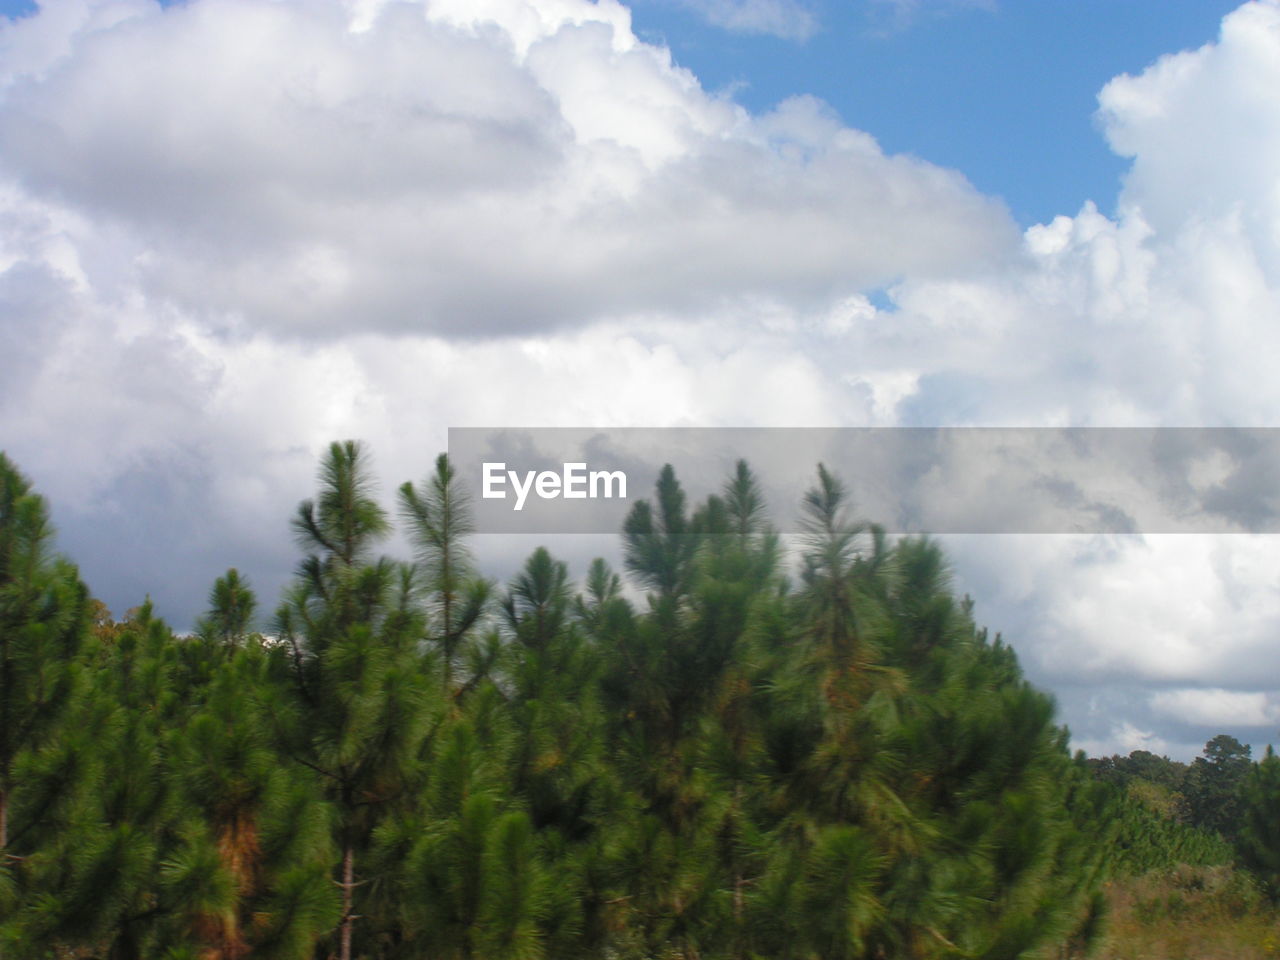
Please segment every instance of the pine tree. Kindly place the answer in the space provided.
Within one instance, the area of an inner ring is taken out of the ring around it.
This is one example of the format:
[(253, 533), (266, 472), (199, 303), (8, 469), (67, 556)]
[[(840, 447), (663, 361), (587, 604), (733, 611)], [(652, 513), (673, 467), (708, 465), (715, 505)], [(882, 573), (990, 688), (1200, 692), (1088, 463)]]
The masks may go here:
[(1195, 758), (1186, 774), (1185, 783), (1193, 823), (1197, 826), (1218, 832), (1229, 841), (1233, 840), (1242, 816), (1240, 804), (1240, 792), (1253, 766), (1249, 746), (1228, 735), (1221, 734), (1206, 742), (1202, 757)]
[(343, 900), (337, 952), (340, 960), (352, 958), (361, 881), (357, 880), (357, 859), (387, 811), (412, 797), (417, 770), (417, 753), (429, 723), (423, 666), (417, 645), (423, 629), (408, 571), (388, 559), (373, 557), (375, 546), (390, 531), (386, 515), (374, 498), (367, 453), (354, 441), (332, 444), (321, 464), (319, 497), (301, 503), (293, 527), (300, 543), (307, 552), (296, 583), (277, 616), (278, 633), (285, 644), (294, 688), (294, 710), (284, 727), (284, 748), (295, 761), (319, 775), (336, 810), (336, 835), (341, 858), (337, 880)]
[(333, 927), (338, 902), (329, 879), (332, 852), (330, 809), (320, 801), (321, 787), (313, 770), (284, 768), (270, 738), (272, 704), (287, 694), (268, 674), (269, 655), (258, 639), (248, 640), (249, 615), (257, 603), (247, 584), (233, 570), (216, 582), (210, 598), (213, 608), (204, 621), (210, 633), (231, 653), (220, 660), (190, 720), (172, 735), (175, 773), (195, 817), (189, 847), (174, 869), (185, 876), (206, 857), (218, 863), (224, 892), (220, 901), (192, 910), (187, 921), (204, 946), (204, 960), (236, 960), (245, 956), (303, 959), (311, 955), (318, 938)]
[(76, 689), (76, 657), (88, 628), (89, 596), (74, 567), (51, 554), (53, 531), (44, 499), (33, 491), (30, 483), (0, 451), (0, 854), (17, 855), (9, 846), (20, 842), (31, 821), (14, 821), (11, 807), (16, 762), (23, 753), (40, 747)]
[(647, 613), (637, 619), (609, 595), (616, 593), (597, 567), (589, 579), (596, 601), (582, 606), (589, 623), (605, 626), (604, 649), (608, 655), (604, 686), (619, 756), (638, 807), (614, 826), (619, 859), (626, 861), (630, 871), (619, 875), (621, 914), (629, 935), (626, 948), (639, 956), (744, 956), (749, 948), (748, 891), (763, 868), (764, 835), (756, 821), (760, 742), (750, 638), (781, 608), (778, 541), (765, 525), (762, 496), (747, 466), (740, 462), (720, 496), (712, 496), (690, 513), (673, 471), (665, 467), (657, 482), (655, 504), (639, 503), (628, 519), (625, 538), (628, 569), (650, 590)]
[(235, 568), (230, 568), (223, 577), (216, 580), (209, 597), (210, 609), (199, 625), (198, 633), (229, 648), (240, 646), (248, 639), (257, 606), (257, 598), (249, 583)]
[(22, 945), (23, 920), (33, 899), (42, 895), (40, 855), (76, 782), (81, 753), (71, 745), (66, 719), (86, 690), (78, 657), (88, 634), (92, 602), (73, 565), (51, 554), (53, 532), (46, 503), (4, 453), (0, 451), (0, 907), (0, 955), (13, 956)]
[(1243, 786), (1240, 799), (1243, 816), (1237, 840), (1237, 846), (1242, 862), (1260, 878), (1273, 900), (1280, 900), (1280, 759), (1269, 745), (1263, 759), (1250, 770)]
[[(502, 606), (508, 649), (504, 673), (510, 681), (509, 708), (511, 719), (511, 789), (522, 800), (550, 861), (542, 867), (547, 879), (543, 926), (550, 956), (591, 956), (601, 948), (604, 901), (610, 898), (601, 887), (598, 866), (608, 822), (627, 805), (624, 797), (610, 780), (598, 692), (599, 658), (586, 625), (578, 621), (573, 612), (586, 609), (586, 602), (573, 603), (566, 567), (540, 547), (511, 582)], [(601, 561), (594, 565), (593, 603), (606, 607), (617, 601), (618, 583)]]
[(714, 839), (715, 889), (700, 938), (702, 950), (715, 949), (725, 957), (744, 958), (754, 951), (750, 916), (751, 892), (764, 873), (771, 843), (766, 806), (764, 728), (766, 699), (761, 693), (772, 680), (769, 664), (775, 652), (778, 624), (786, 609), (778, 538), (768, 523), (758, 482), (746, 463), (740, 460), (718, 496), (711, 496), (695, 514), (694, 524), (703, 537), (690, 605), (692, 632), (701, 650), (710, 691), (697, 733), (699, 747), (696, 764), (706, 775), (705, 829)]
[(416, 557), (415, 578), (427, 597), (428, 628), (442, 660), (445, 691), (454, 692), (459, 655), (468, 636), (477, 626), (485, 610), (491, 590), (489, 582), (477, 576), (465, 538), (474, 531), (467, 495), (446, 454), (439, 454), (434, 472), (425, 480), (420, 491), (407, 481), (398, 489), (401, 512), (407, 522)]
[(100, 633), (84, 650), (83, 667), (93, 677), (88, 692), (69, 709), (58, 746), (34, 757), (24, 786), (33, 793), (26, 801), (47, 803), (44, 823), (26, 860), (29, 881), (23, 906), (15, 918), (14, 935), (31, 957), (88, 947), (113, 960), (133, 960), (192, 945), (198, 940), (182, 919), (191, 910), (220, 896), (217, 865), (208, 858), (187, 861), (189, 868), (182, 876), (172, 867), (189, 852), (193, 826), (180, 791), (174, 789), (168, 739), (171, 731), (182, 727), (187, 705), (175, 686), (178, 661), (174, 635), (146, 602), (122, 623)]

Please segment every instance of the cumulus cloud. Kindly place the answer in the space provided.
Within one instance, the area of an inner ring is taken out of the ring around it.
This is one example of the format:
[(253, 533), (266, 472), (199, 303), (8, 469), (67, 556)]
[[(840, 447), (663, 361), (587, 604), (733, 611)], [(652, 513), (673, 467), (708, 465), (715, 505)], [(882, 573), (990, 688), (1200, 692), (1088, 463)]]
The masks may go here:
[[(808, 422), (841, 408), (841, 388), (828, 383), (807, 352), (791, 341), (797, 311), (889, 276), (969, 269), (979, 256), (1007, 251), (1013, 236), (1005, 213), (951, 172), (881, 152), (870, 136), (845, 128), (817, 101), (800, 98), (759, 117), (709, 95), (662, 50), (636, 41), (625, 8), (606, 2), (268, 3), (255, 0), (203, 0), (174, 7), (66, 0), (0, 27), (6, 57), (0, 70), (0, 245), (5, 437), (57, 497), (90, 515), (173, 470), (209, 461), (209, 511), (251, 510), (251, 527), (309, 484), (311, 458), (333, 436), (358, 435), (422, 458), (442, 444), (444, 424), (526, 417), (536, 422)], [(743, 381), (775, 386), (744, 404)], [(502, 334), (488, 345), (460, 340)]]
[[(231, 562), (258, 571), (266, 602), (290, 566), (289, 508), (311, 491), (315, 457), (330, 439), (355, 435), (370, 440), (387, 487), (425, 473), (449, 425), (1270, 425), (1279, 402), (1280, 110), (1280, 5), (1251, 2), (1225, 20), (1219, 40), (1110, 83), (1099, 100), (1107, 140), (1133, 163), (1112, 218), (1091, 205), (1018, 235), (1000, 204), (975, 192), (958, 173), (884, 152), (813, 99), (797, 98), (759, 116), (708, 93), (661, 48), (636, 40), (626, 8), (609, 0), (436, 0), (432, 3), (197, 0), (166, 8), (132, 0), (62, 0), (0, 27), (0, 438), (54, 502), (68, 549), (84, 560), (95, 588), (122, 607), (150, 589), (181, 623), (199, 610), (207, 584)], [(1247, 725), (1258, 718), (1257, 678), (1276, 668), (1277, 554), (1266, 537), (956, 541), (956, 563), (984, 618), (1009, 635), (1038, 681), (1059, 690), (1080, 741), (1108, 751), (1132, 743), (1196, 744), (1200, 730), (1168, 727), (1179, 703), (1185, 716)], [(1121, 691), (1098, 713), (1082, 692), (1093, 686)]]
[[(1280, 83), (1280, 13), (1275, 3), (1261, 0), (1246, 4), (1225, 19), (1218, 40), (1199, 49), (1167, 55), (1139, 76), (1120, 76), (1107, 85), (1099, 97), (1102, 127), (1113, 150), (1132, 159), (1122, 198), (1126, 207), (1139, 209), (1152, 229), (1162, 234), (1195, 229), (1233, 247), (1231, 256), (1243, 258), (1241, 273), (1257, 272), (1272, 287), (1280, 280), (1280, 189), (1276, 182), (1274, 159), (1280, 150), (1280, 131), (1273, 92)], [(1188, 149), (1192, 143), (1202, 144), (1202, 150)]]
[[(893, 397), (893, 416), (898, 422), (1021, 425), (1273, 425), (1280, 394), (1273, 372), (1280, 357), (1279, 194), (1274, 173), (1280, 158), (1280, 108), (1268, 93), (1280, 80), (1280, 4), (1254, 1), (1227, 17), (1216, 43), (1164, 58), (1138, 76), (1117, 78), (1101, 92), (1099, 117), (1112, 148), (1134, 160), (1111, 219), (1093, 206), (1027, 230), (1020, 264), (943, 282), (909, 278), (891, 290), (893, 324), (850, 322), (848, 338), (912, 388)], [(955, 544), (958, 565), (1016, 642), (1034, 676), (1062, 692), (1081, 743), (1118, 748), (1143, 741), (1138, 733), (1178, 729), (1153, 741), (1183, 751), (1211, 736), (1210, 721), (1254, 739), (1275, 736), (1257, 705), (1258, 681), (1280, 669), (1275, 637), (1280, 618), (1279, 550), (1272, 537), (1147, 537), (1107, 539), (1015, 538)], [(1100, 714), (1089, 711), (1083, 690), (1124, 689)], [(1222, 689), (1211, 712), (1203, 695), (1171, 694), (1167, 687)], [(1179, 719), (1172, 716), (1174, 703), (1188, 707)]]
[(1023, 658), (1036, 675), (1080, 686), (1112, 686), (1136, 680), (1156, 688), (1212, 687), (1257, 690), (1280, 666), (1274, 635), (1280, 619), (1280, 580), (1275, 576), (1280, 553), (1273, 537), (1236, 535), (1042, 536), (949, 538), (973, 594), (1002, 612), (1010, 636), (1022, 639)]
[(57, 37), (43, 63), (14, 66), (0, 105), (0, 170), (29, 194), (111, 225), (129, 250), (140, 290), (194, 313), (231, 315), (291, 336), (343, 336), (353, 325), (395, 333), (525, 334), (636, 311), (690, 312), (767, 295), (815, 302), (909, 274), (963, 272), (1009, 248), (1014, 236), (1004, 208), (976, 193), (961, 177), (911, 158), (885, 156), (871, 137), (845, 128), (818, 102), (800, 97), (759, 118), (707, 93), (660, 48), (637, 42), (619, 7), (560, 3), (561, 15), (530, 22), (524, 2), (469, 8), (401, 3), (381, 4), (356, 31), (344, 4), (204, 0), (162, 9), (142, 5), (107, 19), (90, 6)]
[(1264, 93), (1280, 82), (1280, 8), (1273, 2), (1250, 3), (1226, 18), (1218, 42), (1161, 60), (1140, 76), (1117, 78), (1100, 94), (1100, 116), (1111, 145), (1134, 160), (1111, 219), (1092, 204), (1025, 232), (1022, 262), (941, 282), (908, 278), (890, 291), (895, 305), (892, 338), (876, 335), (886, 324), (859, 327), (894, 367), (918, 370), (918, 388), (898, 403), (899, 416), (911, 422), (1142, 425), (1270, 425), (1280, 396), (1272, 370), (1280, 356), (1280, 339), (1272, 319), (1280, 312), (1280, 193), (1273, 174), (1280, 151), (1280, 109)]

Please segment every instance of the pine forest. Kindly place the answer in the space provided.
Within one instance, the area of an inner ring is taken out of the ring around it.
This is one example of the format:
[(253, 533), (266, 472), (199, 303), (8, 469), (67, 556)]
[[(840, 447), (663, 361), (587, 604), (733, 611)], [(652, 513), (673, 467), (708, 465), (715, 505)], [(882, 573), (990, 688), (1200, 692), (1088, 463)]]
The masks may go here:
[[(1028, 683), (1009, 644), (978, 626), (970, 599), (953, 594), (946, 557), (926, 538), (894, 538), (858, 517), (839, 478), (819, 466), (803, 502), (807, 530), (790, 546), (770, 528), (754, 473), (742, 462), (716, 495), (692, 504), (668, 467), (622, 529), (623, 570), (595, 560), (578, 580), (548, 550), (536, 549), (509, 583), (494, 582), (475, 566), (469, 505), (445, 455), (425, 479), (398, 487), (393, 511), (381, 507), (368, 449), (352, 441), (331, 444), (291, 522), (299, 557), (294, 581), (276, 605), (233, 568), (212, 583), (206, 616), (189, 633), (162, 622), (146, 602), (116, 619), (57, 551), (47, 503), (10, 459), (0, 461), (0, 958), (344, 960), (837, 960), (1175, 955), (1123, 951), (1127, 928), (1171, 932), (1191, 910), (1209, 911), (1240, 934), (1239, 951), (1185, 956), (1276, 956), (1274, 905), (1280, 892), (1280, 760), (1220, 736), (1190, 765), (1147, 754), (1090, 759), (1072, 752), (1051, 698)], [(411, 560), (383, 555), (393, 524), (414, 547)]]

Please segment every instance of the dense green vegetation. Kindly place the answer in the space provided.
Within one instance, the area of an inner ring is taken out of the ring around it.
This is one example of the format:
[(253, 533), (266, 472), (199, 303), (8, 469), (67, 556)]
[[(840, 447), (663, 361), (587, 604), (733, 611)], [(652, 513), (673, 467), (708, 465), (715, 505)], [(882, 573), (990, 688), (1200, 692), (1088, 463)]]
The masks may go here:
[[(179, 637), (144, 605), (117, 623), (88, 593), (73, 566), (53, 556), (46, 505), (8, 459), (0, 459), (0, 957), (305, 958), (808, 960), (1082, 955), (1100, 932), (1107, 878), (1172, 862), (1215, 863), (1231, 858), (1220, 826), (1182, 813), (1183, 789), (1070, 756), (1050, 700), (1027, 683), (1010, 648), (974, 625), (969, 604), (951, 594), (944, 557), (928, 540), (889, 541), (878, 529), (853, 522), (840, 482), (822, 469), (804, 502), (808, 520), (800, 575), (791, 583), (750, 469), (741, 463), (720, 494), (691, 507), (670, 467), (624, 525), (626, 575), (642, 600), (629, 599), (622, 576), (597, 559), (580, 587), (546, 550), (537, 550), (505, 588), (481, 578), (467, 549), (468, 508), (444, 456), (423, 483), (399, 488), (400, 518), (416, 551), (411, 563), (378, 553), (393, 521), (375, 501), (366, 450), (352, 442), (333, 444), (321, 464), (318, 491), (292, 519), (303, 560), (279, 609), (254, 632), (257, 597), (234, 569), (216, 581), (197, 633)], [(1255, 764), (1231, 765), (1232, 839), (1273, 893), (1279, 872), (1280, 759)]]
[(1233, 843), (1243, 843), (1243, 788), (1253, 766), (1249, 747), (1224, 734), (1207, 742), (1203, 756), (1186, 765), (1139, 749), (1126, 757), (1112, 756), (1087, 761), (1097, 778), (1113, 786), (1120, 796), (1115, 806), (1116, 838), (1115, 867), (1125, 874), (1139, 874), (1149, 871), (1166, 871), (1179, 866), (1217, 866), (1231, 863), (1235, 855)]
[(1207, 742), (1203, 755), (1187, 765), (1139, 749), (1126, 757), (1114, 756), (1087, 761), (1096, 775), (1119, 794), (1113, 813), (1115, 849), (1110, 878), (1105, 884), (1107, 903), (1107, 936), (1098, 960), (1201, 960), (1208, 955), (1223, 960), (1263, 960), (1280, 954), (1280, 914), (1276, 909), (1276, 875), (1266, 865), (1275, 863), (1280, 841), (1276, 834), (1280, 781), (1273, 780), (1278, 764), (1273, 758), (1254, 765), (1248, 746), (1222, 734)]

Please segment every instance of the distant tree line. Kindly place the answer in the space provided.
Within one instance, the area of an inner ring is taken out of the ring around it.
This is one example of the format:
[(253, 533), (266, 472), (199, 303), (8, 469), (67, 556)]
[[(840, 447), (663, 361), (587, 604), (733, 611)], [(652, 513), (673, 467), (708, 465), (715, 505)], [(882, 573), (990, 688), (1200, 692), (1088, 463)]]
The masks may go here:
[[(410, 561), (379, 553), (393, 521), (376, 500), (367, 450), (350, 441), (327, 449), (314, 498), (301, 502), (291, 524), (303, 557), (275, 614), (259, 620), (256, 594), (235, 569), (218, 579), (195, 635), (177, 635), (144, 604), (118, 621), (90, 595), (74, 566), (54, 554), (46, 502), (0, 453), (0, 958), (430, 958), (434, 960), (852, 960), (856, 958), (1022, 957), (1053, 946), (1061, 957), (1082, 954), (1101, 928), (1103, 882), (1115, 868), (1130, 784), (1129, 759), (1092, 764), (1070, 753), (1050, 699), (1028, 685), (1010, 648), (975, 625), (969, 602), (953, 595), (943, 554), (927, 539), (896, 540), (853, 518), (842, 484), (822, 467), (804, 501), (807, 523), (799, 572), (790, 576), (752, 471), (741, 462), (720, 493), (692, 506), (669, 466), (624, 523), (625, 572), (596, 559), (580, 584), (543, 548), (503, 587), (481, 576), (469, 552), (470, 512), (446, 457), (423, 482), (398, 488), (399, 519), (415, 549)], [(1270, 755), (1240, 781), (1236, 840), (1261, 873), (1276, 878), (1280, 762)], [(1185, 818), (1170, 782), (1168, 821)], [(644, 599), (624, 594), (624, 574)]]
[(1121, 862), (1134, 871), (1167, 867), (1178, 863), (1221, 864), (1235, 860), (1255, 873), (1272, 895), (1280, 894), (1280, 761), (1270, 746), (1261, 762), (1253, 762), (1250, 746), (1222, 733), (1208, 740), (1201, 756), (1186, 764), (1144, 750), (1086, 761), (1097, 779), (1114, 787), (1121, 796), (1119, 845)]
[(1090, 760), (1089, 764), (1097, 777), (1128, 791), (1139, 791), (1170, 819), (1222, 835), (1226, 839), (1236, 839), (1242, 823), (1243, 789), (1254, 766), (1249, 746), (1223, 733), (1207, 742), (1202, 755), (1188, 764), (1179, 762), (1142, 750), (1136, 750), (1126, 757), (1118, 755)]

